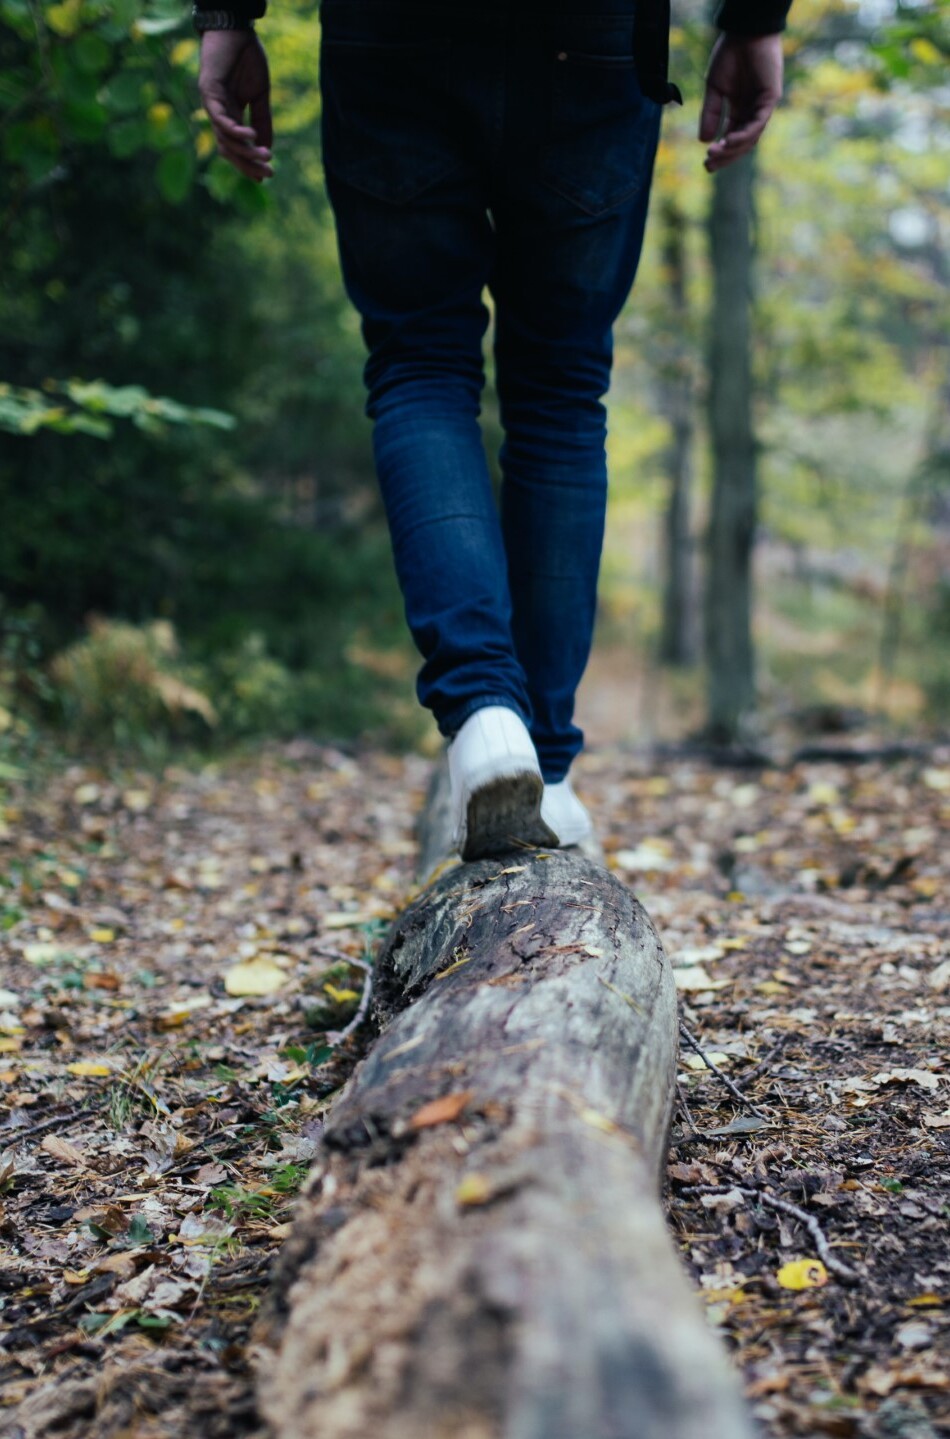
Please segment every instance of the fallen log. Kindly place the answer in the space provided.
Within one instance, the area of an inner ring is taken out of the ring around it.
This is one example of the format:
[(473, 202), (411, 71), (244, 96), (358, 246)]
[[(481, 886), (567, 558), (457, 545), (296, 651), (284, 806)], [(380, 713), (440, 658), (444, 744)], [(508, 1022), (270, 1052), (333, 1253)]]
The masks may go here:
[[(676, 1078), (677, 1014), (673, 978), (655, 930), (631, 892), (599, 866), (570, 851), (506, 856), (452, 868), (435, 879), (394, 923), (377, 965), (376, 1004), (381, 1034), (333, 1107), (256, 1338), (259, 1403), (276, 1439), (700, 1439), (748, 1439), (752, 1432), (732, 1375), (681, 1270), (657, 1198)], [(435, 795), (422, 843), (428, 863), (445, 845), (445, 815)]]

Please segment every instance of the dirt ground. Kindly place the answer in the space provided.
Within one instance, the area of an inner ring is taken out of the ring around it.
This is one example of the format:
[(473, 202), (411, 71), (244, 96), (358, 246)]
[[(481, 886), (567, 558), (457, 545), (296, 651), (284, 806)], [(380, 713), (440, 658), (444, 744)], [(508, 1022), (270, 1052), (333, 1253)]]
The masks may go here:
[[(350, 753), (302, 742), (199, 768), (169, 767), (159, 774), (55, 760), (0, 770), (0, 1396), (0, 1433), (24, 1439), (259, 1435), (247, 1349), (252, 1324), (321, 1130), (321, 1116), (368, 1038), (359, 1003), (376, 942), (412, 885), (412, 826), (429, 770), (422, 759)], [(733, 1351), (764, 1434), (919, 1439), (950, 1433), (950, 914), (950, 748), (851, 762), (813, 757), (775, 767), (722, 768), (680, 752), (664, 759), (613, 746), (586, 756), (578, 786), (595, 811), (612, 868), (635, 888), (660, 930), (678, 975), (685, 1024), (720, 1074), (684, 1045), (666, 1191), (670, 1224), (709, 1317)]]

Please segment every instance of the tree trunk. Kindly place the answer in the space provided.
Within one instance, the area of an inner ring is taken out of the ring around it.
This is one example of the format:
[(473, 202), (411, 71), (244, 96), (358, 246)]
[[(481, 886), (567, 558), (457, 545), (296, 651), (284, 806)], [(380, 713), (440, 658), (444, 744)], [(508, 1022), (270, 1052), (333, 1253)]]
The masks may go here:
[(756, 520), (756, 448), (752, 420), (751, 313), (753, 249), (753, 158), (749, 155), (716, 174), (709, 229), (713, 272), (713, 302), (709, 357), (709, 409), (713, 456), (713, 493), (709, 528), (706, 618), (706, 656), (708, 671), (708, 727), (712, 739), (729, 744), (740, 737), (743, 720), (751, 713), (755, 702), (754, 659), (751, 620), (752, 586), (751, 564)]
[(660, 659), (668, 665), (687, 665), (696, 658), (691, 522), (692, 456), (693, 448), (695, 381), (688, 337), (688, 311), (686, 259), (686, 217), (675, 196), (665, 198), (660, 212), (662, 261), (671, 338), (668, 354), (659, 366), (659, 410), (670, 424), (671, 438), (666, 457), (669, 487), (664, 536), (665, 565)]
[(258, 1333), (258, 1399), (275, 1439), (660, 1439), (751, 1439), (734, 1380), (685, 1280), (663, 1221), (657, 1190), (673, 1096), (677, 1037), (673, 976), (651, 923), (630, 892), (601, 868), (569, 852), (532, 853), (450, 867), (395, 922), (377, 966), (376, 1014), (383, 1031), (332, 1109)]

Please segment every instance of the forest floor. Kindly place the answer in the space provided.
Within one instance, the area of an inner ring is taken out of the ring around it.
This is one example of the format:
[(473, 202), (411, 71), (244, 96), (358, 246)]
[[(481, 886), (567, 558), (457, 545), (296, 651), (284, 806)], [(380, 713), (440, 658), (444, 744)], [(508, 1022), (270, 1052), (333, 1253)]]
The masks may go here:
[[(156, 773), (48, 759), (28, 774), (0, 766), (0, 1240), (1, 1246), (0, 1433), (29, 1439), (259, 1436), (248, 1350), (253, 1322), (331, 1097), (366, 1043), (368, 1023), (340, 1037), (355, 1014), (379, 933), (412, 887), (412, 826), (429, 770), (426, 761), (298, 744)], [(658, 758), (612, 746), (585, 757), (578, 786), (596, 812), (612, 868), (635, 888), (659, 928), (678, 975), (686, 1027), (746, 1101), (684, 1046), (666, 1192), (670, 1224), (709, 1316), (731, 1347), (765, 1434), (927, 1439), (950, 1431), (950, 749), (855, 763), (816, 759), (735, 770), (681, 752)]]

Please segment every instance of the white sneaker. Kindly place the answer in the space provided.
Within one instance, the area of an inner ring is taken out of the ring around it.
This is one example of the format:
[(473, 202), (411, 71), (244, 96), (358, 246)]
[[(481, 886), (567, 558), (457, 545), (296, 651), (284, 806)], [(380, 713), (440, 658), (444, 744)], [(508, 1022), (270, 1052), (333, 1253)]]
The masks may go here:
[(495, 705), (482, 708), (470, 716), (449, 744), (448, 754), (455, 839), (461, 858), (467, 861), (525, 846), (558, 846), (558, 834), (542, 818), (541, 805), (544, 786), (535, 749), (526, 725), (512, 709)]
[(541, 807), (542, 818), (559, 835), (561, 847), (583, 846), (586, 841), (594, 840), (594, 828), (590, 814), (573, 790), (569, 779), (565, 778), (561, 782), (545, 784)]

